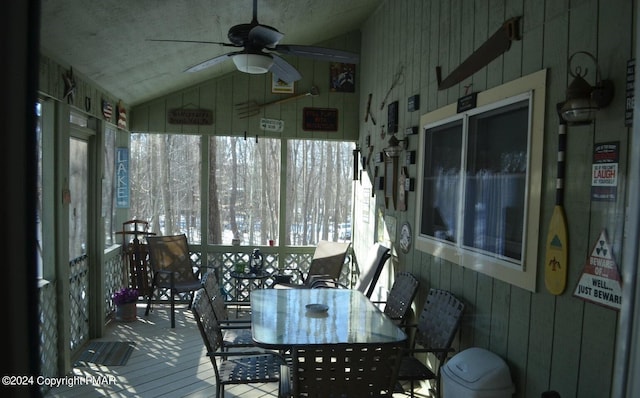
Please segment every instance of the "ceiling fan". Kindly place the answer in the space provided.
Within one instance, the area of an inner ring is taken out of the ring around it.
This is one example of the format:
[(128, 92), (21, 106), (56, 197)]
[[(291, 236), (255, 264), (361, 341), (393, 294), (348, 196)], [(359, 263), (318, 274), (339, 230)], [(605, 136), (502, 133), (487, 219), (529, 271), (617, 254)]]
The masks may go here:
[(199, 41), (191, 40), (147, 39), (151, 41), (215, 44), (223, 46), (238, 48), (238, 50), (209, 59), (188, 68), (184, 72), (196, 72), (214, 66), (231, 58), (239, 71), (252, 74), (260, 74), (270, 71), (280, 79), (288, 83), (301, 79), (301, 75), (296, 68), (286, 61), (279, 55), (290, 55), (328, 61), (348, 63), (358, 63), (360, 57), (355, 53), (334, 49), (312, 46), (278, 44), (285, 35), (275, 28), (267, 25), (260, 24), (257, 19), (257, 0), (253, 0), (253, 18), (251, 22), (232, 26), (229, 30), (227, 36), (230, 42)]

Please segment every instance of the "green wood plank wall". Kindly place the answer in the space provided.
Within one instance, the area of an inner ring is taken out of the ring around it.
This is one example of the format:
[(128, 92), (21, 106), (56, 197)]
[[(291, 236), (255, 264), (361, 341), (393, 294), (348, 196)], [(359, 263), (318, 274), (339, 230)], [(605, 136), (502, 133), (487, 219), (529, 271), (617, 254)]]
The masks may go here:
[[(614, 80), (617, 92), (612, 106), (600, 113), (594, 126), (569, 127), (565, 199), (570, 238), (570, 267), (567, 288), (560, 297), (547, 293), (543, 281), (543, 244), (539, 248), (537, 292), (532, 293), (413, 249), (405, 254), (396, 249), (395, 272), (406, 269), (418, 275), (422, 286), (414, 307), (421, 308), (429, 287), (447, 288), (467, 302), (466, 315), (455, 345), (459, 349), (480, 345), (495, 352), (508, 362), (516, 387), (515, 397), (539, 397), (542, 392), (555, 388), (564, 397), (605, 397), (610, 395), (618, 313), (614, 310), (594, 305), (573, 297), (573, 291), (595, 240), (603, 229), (607, 230), (616, 255), (620, 253), (624, 218), (624, 171), (627, 163), (625, 151), (629, 132), (623, 122), (626, 61), (632, 57), (633, 2), (620, 0), (610, 2), (602, 0), (474, 0), (401, 0), (384, 2), (362, 29), (362, 50), (360, 100), (360, 146), (369, 136), (376, 152), (385, 145), (388, 137), (382, 138), (381, 129), (388, 116), (378, 106), (390, 87), (399, 65), (404, 65), (404, 78), (391, 92), (387, 102), (399, 100), (399, 137), (404, 138), (404, 128), (419, 124), (419, 116), (456, 101), (466, 91), (483, 91), (548, 67), (541, 217), (539, 221), (541, 234), (545, 234), (554, 203), (558, 120), (554, 105), (563, 99), (569, 81), (567, 60), (574, 51), (589, 51), (598, 58), (603, 77)], [(463, 61), (509, 18), (518, 15), (523, 17), (520, 22), (522, 40), (513, 42), (509, 51), (461, 82), (446, 90), (437, 90), (435, 67), (441, 65), (443, 78)], [(591, 202), (590, 197), (591, 159), (594, 143), (619, 141), (621, 150), (620, 168), (621, 174), (617, 202)], [(385, 216), (395, 217), (398, 225), (408, 220), (415, 229), (415, 192), (408, 192), (408, 212), (385, 209)], [(369, 222), (353, 233), (362, 245), (376, 237), (375, 223)], [(372, 107), (377, 126), (364, 122), (364, 112), (369, 93), (373, 94)], [(407, 97), (420, 94), (420, 111), (407, 112)], [(409, 137), (409, 150), (419, 150), (417, 136)], [(385, 208), (381, 193), (370, 205)], [(416, 177), (416, 165), (407, 165), (409, 176)]]

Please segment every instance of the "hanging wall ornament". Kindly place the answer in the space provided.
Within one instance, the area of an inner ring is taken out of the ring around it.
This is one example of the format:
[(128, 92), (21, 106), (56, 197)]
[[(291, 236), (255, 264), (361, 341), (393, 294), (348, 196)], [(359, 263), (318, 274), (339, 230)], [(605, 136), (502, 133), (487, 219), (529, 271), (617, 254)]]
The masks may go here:
[(121, 100), (118, 103), (116, 110), (117, 110), (117, 124), (118, 128), (125, 129), (126, 131), (127, 127), (127, 121), (126, 110)]
[(64, 90), (64, 95), (63, 99), (67, 98), (67, 103), (73, 104), (76, 90), (76, 84), (72, 68), (68, 68), (70, 69), (62, 75), (65, 87)]
[(112, 115), (113, 111), (113, 107), (111, 103), (106, 100), (102, 99), (102, 110), (103, 116), (106, 121), (111, 122)]

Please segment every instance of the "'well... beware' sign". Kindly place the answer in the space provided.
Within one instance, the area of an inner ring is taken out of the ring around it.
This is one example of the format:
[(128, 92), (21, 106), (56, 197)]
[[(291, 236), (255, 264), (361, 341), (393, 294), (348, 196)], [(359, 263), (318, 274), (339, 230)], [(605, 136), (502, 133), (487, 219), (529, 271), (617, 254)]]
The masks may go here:
[(622, 291), (620, 274), (605, 232), (603, 229), (585, 265), (583, 272), (574, 292), (574, 296), (593, 303), (619, 310), (622, 303)]

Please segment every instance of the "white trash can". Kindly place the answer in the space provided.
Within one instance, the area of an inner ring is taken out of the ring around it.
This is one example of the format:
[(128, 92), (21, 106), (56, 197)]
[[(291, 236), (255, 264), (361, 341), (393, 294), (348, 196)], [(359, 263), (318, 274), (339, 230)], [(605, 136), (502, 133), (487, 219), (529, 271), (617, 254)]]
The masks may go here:
[(490, 351), (477, 347), (472, 347), (455, 355), (441, 368), (441, 378), (442, 398), (511, 398), (515, 390), (508, 366), (502, 358)]

